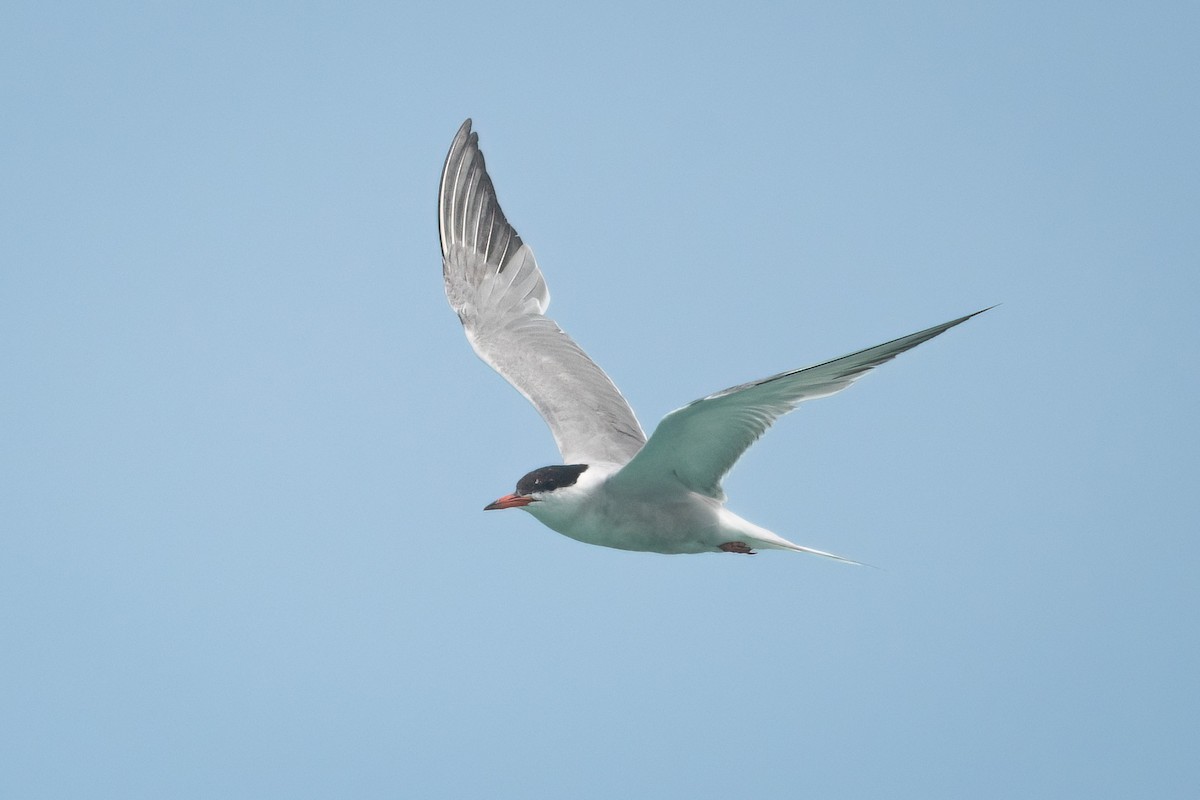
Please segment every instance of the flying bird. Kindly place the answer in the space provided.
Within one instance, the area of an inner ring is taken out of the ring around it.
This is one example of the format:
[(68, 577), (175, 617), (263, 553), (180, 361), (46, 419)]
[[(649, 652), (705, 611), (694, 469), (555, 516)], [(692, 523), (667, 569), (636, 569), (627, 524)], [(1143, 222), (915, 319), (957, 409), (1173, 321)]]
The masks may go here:
[(756, 548), (798, 551), (849, 561), (833, 554), (798, 545), (727, 510), (721, 482), (738, 459), (779, 417), (795, 409), (801, 402), (837, 393), (879, 365), (971, 318), (981, 311), (811, 367), (789, 371), (720, 391), (670, 412), (647, 439), (630, 406), (603, 370), (545, 313), (549, 300), (547, 285), (531, 249), (508, 222), (500, 206), (470, 119), (461, 125), (447, 154), (439, 190), (438, 211), (445, 291), (474, 351), (534, 405), (550, 427), (564, 463), (535, 469), (518, 480), (514, 491), (485, 506), (485, 510), (521, 508), (555, 531), (582, 542), (619, 549), (670, 554), (714, 552), (753, 554)]

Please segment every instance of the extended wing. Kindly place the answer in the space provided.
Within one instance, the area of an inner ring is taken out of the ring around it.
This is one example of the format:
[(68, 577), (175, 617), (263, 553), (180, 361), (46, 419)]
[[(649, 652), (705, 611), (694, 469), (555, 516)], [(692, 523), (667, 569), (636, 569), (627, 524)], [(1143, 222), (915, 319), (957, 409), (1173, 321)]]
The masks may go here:
[(793, 410), (803, 401), (826, 396), (840, 391), (877, 366), (973, 317), (980, 311), (922, 331), (812, 367), (786, 372), (758, 381), (733, 387), (693, 402), (668, 414), (660, 423), (639, 453), (610, 480), (630, 488), (671, 485), (723, 500), (721, 480), (743, 453), (781, 416)]
[(439, 191), (439, 225), (446, 295), (476, 353), (534, 405), (551, 429), (565, 463), (625, 463), (640, 449), (646, 439), (631, 408), (605, 373), (544, 313), (550, 295), (532, 252), (506, 220), (485, 167), (484, 158), (468, 118), (460, 128), (447, 155)]

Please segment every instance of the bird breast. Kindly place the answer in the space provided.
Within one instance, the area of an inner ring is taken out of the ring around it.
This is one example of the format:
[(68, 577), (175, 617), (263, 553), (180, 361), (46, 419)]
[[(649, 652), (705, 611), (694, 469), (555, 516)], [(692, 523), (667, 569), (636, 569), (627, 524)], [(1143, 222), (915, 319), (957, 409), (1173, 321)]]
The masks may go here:
[(718, 505), (714, 500), (683, 490), (666, 496), (659, 492), (644, 495), (634, 492), (612, 490), (606, 481), (577, 492), (567, 492), (560, 499), (552, 496), (524, 508), (545, 525), (566, 536), (586, 543), (628, 550), (668, 553), (697, 553), (714, 549), (719, 537)]

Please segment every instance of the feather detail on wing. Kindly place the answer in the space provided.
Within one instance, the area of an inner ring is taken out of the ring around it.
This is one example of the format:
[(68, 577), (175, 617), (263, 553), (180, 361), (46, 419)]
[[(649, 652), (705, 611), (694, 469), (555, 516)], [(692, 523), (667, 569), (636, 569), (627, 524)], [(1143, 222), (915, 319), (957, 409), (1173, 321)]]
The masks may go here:
[(565, 463), (625, 463), (641, 448), (646, 438), (629, 406), (607, 375), (544, 313), (550, 299), (548, 290), (532, 251), (507, 221), (498, 201), (470, 120), (466, 120), (455, 137), (444, 166), (439, 193), (439, 225), (446, 295), (476, 353), (533, 404), (551, 429)]
[(815, 366), (783, 373), (757, 381), (733, 387), (693, 402), (668, 414), (660, 423), (639, 453), (611, 479), (615, 484), (646, 487), (672, 484), (723, 501), (722, 479), (741, 456), (779, 417), (795, 409), (801, 402), (830, 395), (840, 391), (879, 365), (973, 317), (980, 311), (922, 331)]

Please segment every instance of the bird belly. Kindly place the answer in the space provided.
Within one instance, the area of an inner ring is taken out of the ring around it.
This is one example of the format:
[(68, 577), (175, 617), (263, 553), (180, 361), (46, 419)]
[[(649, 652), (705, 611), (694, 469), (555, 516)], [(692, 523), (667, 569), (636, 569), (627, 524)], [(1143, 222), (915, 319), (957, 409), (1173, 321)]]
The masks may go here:
[(688, 492), (667, 498), (660, 497), (616, 496), (602, 490), (575, 507), (554, 508), (549, 504), (534, 503), (524, 508), (548, 527), (570, 538), (590, 544), (625, 550), (674, 554), (711, 552), (717, 549), (720, 530), (716, 503), (707, 498)]

